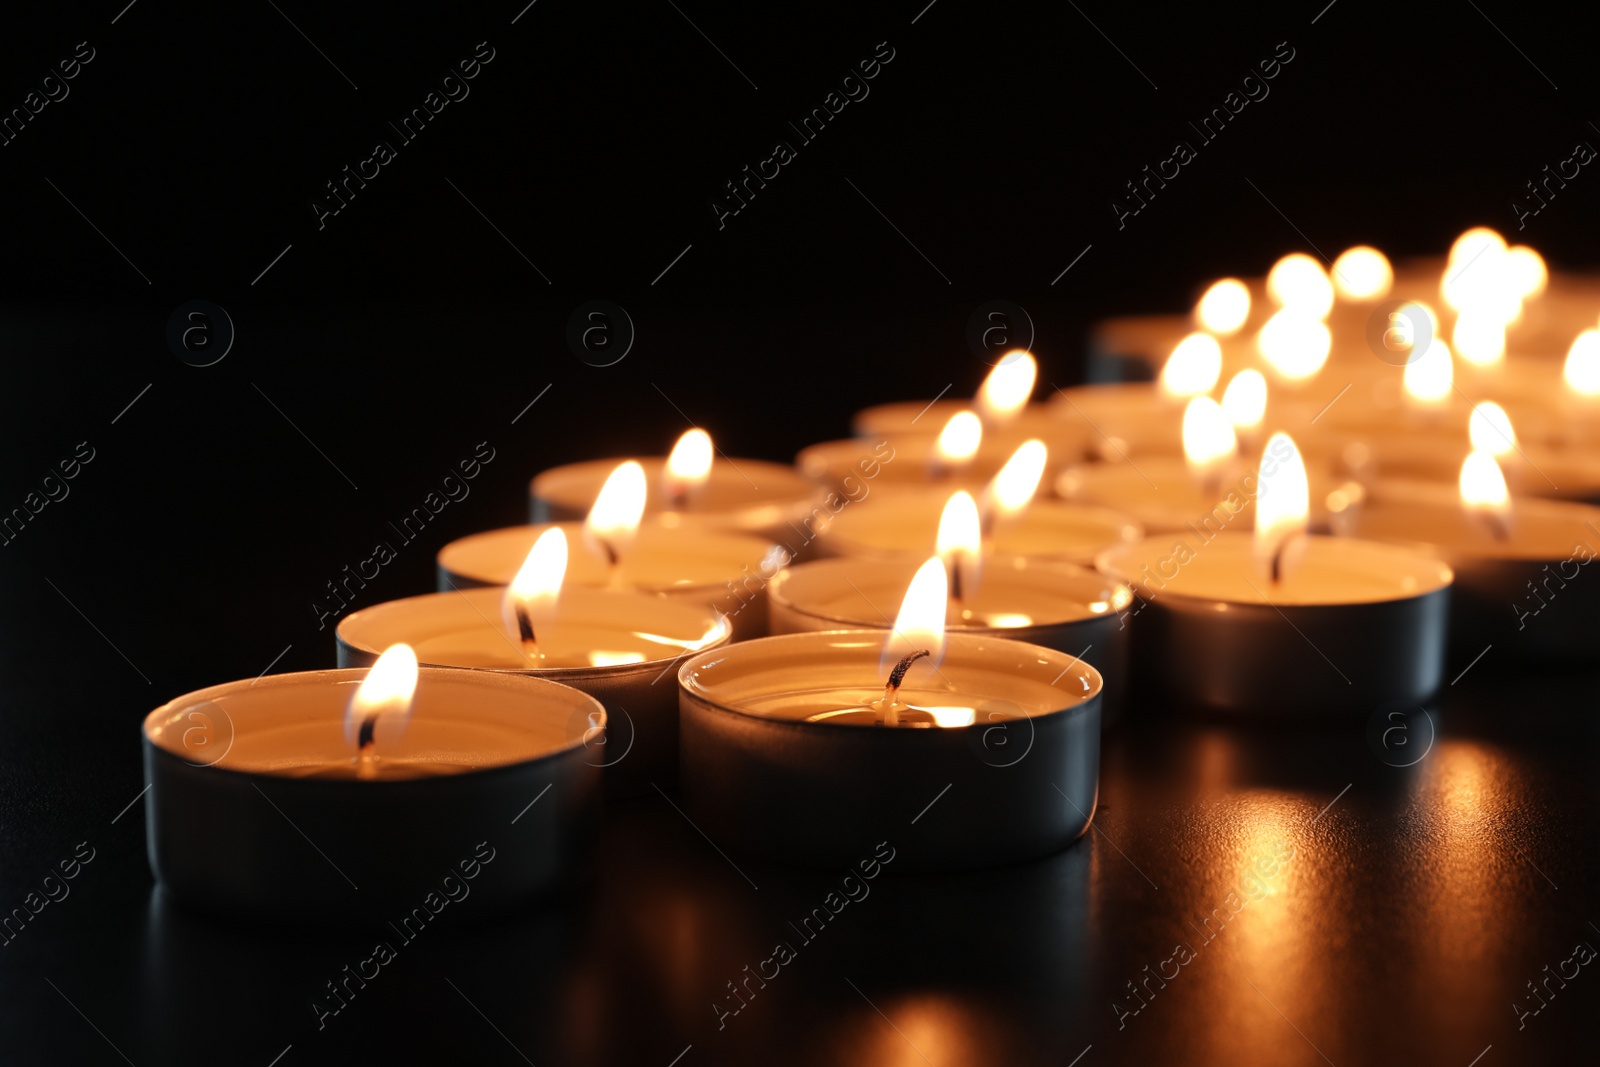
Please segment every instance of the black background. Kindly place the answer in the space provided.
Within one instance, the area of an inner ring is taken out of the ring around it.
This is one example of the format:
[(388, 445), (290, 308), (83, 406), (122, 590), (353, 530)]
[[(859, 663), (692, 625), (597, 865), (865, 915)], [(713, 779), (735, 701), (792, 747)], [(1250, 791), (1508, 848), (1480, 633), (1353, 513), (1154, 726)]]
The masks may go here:
[[(1109, 741), (1101, 826), (1133, 860), (1097, 836), (1049, 863), (981, 878), (893, 882), (881, 909), (728, 1036), (703, 1004), (826, 879), (786, 871), (774, 900), (738, 900), (732, 875), (664, 805), (616, 812), (599, 902), (435, 945), (320, 1035), (303, 1004), (349, 954), (324, 938), (274, 939), (202, 925), (164, 908), (142, 859), (142, 805), (109, 822), (140, 789), (137, 723), (158, 702), (216, 681), (332, 664), (311, 600), (484, 440), (497, 458), (365, 592), (366, 603), (431, 589), (432, 553), (450, 538), (524, 517), (526, 478), (567, 459), (663, 450), (691, 421), (708, 427), (728, 454), (787, 459), (806, 443), (846, 433), (850, 412), (870, 402), (972, 390), (986, 369), (963, 340), (972, 309), (1000, 297), (1029, 310), (1045, 379), (1079, 381), (1086, 326), (1109, 313), (1181, 310), (1210, 276), (1262, 273), (1278, 255), (1372, 242), (1397, 257), (1440, 253), (1465, 226), (1485, 222), (1538, 247), (1558, 270), (1595, 267), (1596, 194), (1585, 171), (1519, 234), (1510, 201), (1580, 141), (1597, 142), (1592, 26), (1571, 10), (1507, 4), (1107, 5), (706, 5), (702, 4), (305, 5), (112, 2), (6, 15), (0, 105), (9, 112), (84, 40), (96, 56), (1, 154), (0, 350), (6, 359), (0, 510), (12, 509), (85, 440), (96, 457), (0, 554), (7, 623), (0, 646), (0, 886), (8, 909), (81, 839), (101, 849), (76, 892), (1, 951), (0, 1061), (118, 1062), (190, 1062), (327, 1062), (365, 1052), (520, 1062), (438, 976), (448, 973), (534, 1062), (648, 1062), (770, 1061), (1067, 1062), (1086, 1045), (1113, 1062), (1299, 1062), (1372, 1063), (1410, 1060), (1518, 1062), (1585, 1036), (1583, 979), (1518, 1036), (1507, 1003), (1587, 930), (1595, 878), (1592, 755), (1583, 681), (1502, 680), (1456, 718), (1455, 747), (1405, 773), (1375, 763), (1354, 726), (1327, 739), (1135, 728)], [(1172, 1015), (1117, 1038), (1109, 1003), (1135, 971), (1171, 952), (1161, 926), (1216, 903), (1215, 871), (1243, 859), (1227, 830), (1268, 810), (1304, 823), (1350, 780), (1361, 782), (1308, 836), (1277, 971), (1251, 970), (1250, 941), (1222, 950), (1276, 1005), (1217, 975), (1173, 992)], [(710, 201), (884, 40), (895, 58), (799, 157), (720, 230)], [(1109, 201), (1223, 98), (1282, 42), (1296, 58), (1146, 209), (1119, 228)], [(310, 203), (483, 40), (495, 59), (322, 230)], [(598, 369), (568, 350), (567, 317), (591, 298), (625, 306), (638, 333), (626, 359)], [(226, 359), (189, 367), (166, 344), (168, 316), (192, 298), (222, 305), (238, 333)], [(924, 1020), (916, 1057), (837, 975), (850, 972), (879, 1009)]]

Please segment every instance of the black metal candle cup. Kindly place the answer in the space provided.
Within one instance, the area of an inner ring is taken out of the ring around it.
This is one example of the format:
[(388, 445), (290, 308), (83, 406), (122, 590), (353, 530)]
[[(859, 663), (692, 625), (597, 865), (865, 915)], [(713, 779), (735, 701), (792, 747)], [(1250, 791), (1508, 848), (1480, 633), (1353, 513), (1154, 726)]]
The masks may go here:
[(185, 907), (222, 916), (282, 924), (374, 929), (405, 920), (417, 907), (435, 915), (452, 901), (479, 918), (504, 913), (579, 883), (588, 873), (602, 811), (600, 769), (590, 746), (605, 732), (605, 712), (593, 697), (553, 682), (510, 675), (423, 668), (405, 730), (382, 744), (376, 777), (358, 777), (344, 723), (347, 706), (366, 671), (336, 670), (277, 675), (211, 687), (177, 698), (148, 714), (143, 727), (148, 859), (165, 893)]
[(850, 865), (886, 839), (897, 849), (896, 870), (934, 871), (982, 867), (1034, 858), (1063, 848), (1087, 831), (1097, 800), (1102, 682), (1094, 668), (1062, 652), (986, 635), (946, 633), (943, 660), (935, 669), (916, 664), (897, 696), (909, 709), (894, 726), (877, 720), (872, 709), (885, 694), (884, 631), (803, 632), (760, 639), (696, 656), (680, 668), (682, 784), (691, 817), (716, 843), (738, 852), (816, 866)]
[(568, 588), (562, 591), (559, 617), (548, 638), (555, 648), (547, 665), (532, 666), (522, 650), (500, 626), (503, 588), (485, 587), (399, 599), (357, 611), (343, 618), (335, 632), (340, 667), (370, 666), (388, 646), (401, 642), (413, 645), (420, 661), (427, 665), (534, 676), (572, 686), (602, 701), (610, 719), (603, 746), (590, 756), (604, 765), (606, 795), (613, 800), (652, 792), (652, 783), (669, 784), (677, 774), (678, 708), (672, 678), (675, 665), (687, 654), (727, 644), (731, 634), (729, 623), (708, 609), (641, 593)]

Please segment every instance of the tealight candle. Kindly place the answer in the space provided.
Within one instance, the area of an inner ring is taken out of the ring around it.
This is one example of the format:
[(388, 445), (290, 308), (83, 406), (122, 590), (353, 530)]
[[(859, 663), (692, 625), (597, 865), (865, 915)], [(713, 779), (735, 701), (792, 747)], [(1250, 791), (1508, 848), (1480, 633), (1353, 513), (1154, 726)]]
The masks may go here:
[[(577, 881), (587, 871), (601, 820), (601, 773), (591, 749), (604, 737), (607, 716), (598, 701), (582, 692), (542, 679), (421, 667), (412, 659), (374, 680), (362, 669), (276, 675), (215, 686), (180, 696), (149, 713), (143, 724), (149, 860), (164, 891), (186, 907), (234, 918), (349, 928), (401, 920), (433, 894), (473, 894), (473, 914), (492, 917)], [(365, 681), (389, 685), (385, 692), (359, 697)], [(391, 652), (388, 668), (404, 657)]]
[(856, 413), (851, 427), (856, 436), (865, 437), (936, 432), (958, 413), (969, 412), (978, 416), (987, 432), (1003, 428), (1038, 434), (1054, 420), (1046, 408), (1028, 404), (1037, 380), (1037, 362), (1029, 352), (1017, 349), (1008, 352), (990, 372), (971, 401), (940, 399), (897, 402), (871, 406)]
[(692, 658), (679, 671), (684, 792), (691, 816), (713, 839), (735, 850), (817, 865), (848, 865), (887, 839), (897, 851), (897, 869), (948, 870), (1019, 861), (1060, 849), (1086, 831), (1097, 801), (1101, 679), (1092, 667), (1060, 652), (988, 635), (943, 632), (942, 617), (947, 595), (942, 564), (935, 558), (918, 570), (888, 641), (882, 631), (826, 631), (763, 638)]
[[(666, 524), (713, 526), (782, 541), (795, 535), (795, 526), (812, 516), (817, 490), (790, 466), (752, 459), (716, 459), (701, 468), (697, 466), (705, 454), (692, 445), (673, 465), (670, 459), (644, 458), (633, 460), (647, 492), (642, 514), (659, 517)], [(534, 524), (584, 519), (605, 484), (623, 460), (598, 460), (559, 466), (542, 472), (531, 482), (531, 518)]]
[[(929, 484), (977, 485), (996, 474), (1017, 448), (1031, 438), (1041, 438), (1049, 445), (1051, 456), (1058, 461), (1079, 459), (1087, 455), (1086, 443), (1074, 429), (1062, 421), (1041, 425), (1039, 420), (1031, 420), (1022, 428), (1010, 426), (985, 432), (973, 413), (959, 411), (949, 421), (976, 429), (976, 436), (952, 442), (943, 430), (938, 435), (897, 433), (875, 438), (858, 438), (823, 442), (806, 447), (796, 456), (795, 465), (803, 474), (817, 484), (854, 499), (877, 485)], [(864, 476), (866, 470), (874, 471), (872, 480)]]
[[(923, 559), (934, 546), (939, 521), (950, 494), (947, 488), (886, 487), (876, 491), (858, 507), (843, 510), (827, 524), (817, 542), (821, 555)], [(994, 524), (992, 536), (986, 539), (985, 551), (997, 556), (1016, 556), (1061, 562), (1088, 563), (1106, 546), (1138, 540), (1143, 534), (1137, 523), (1118, 510), (1034, 499), (1018, 516)]]
[(1374, 542), (1306, 534), (1309, 489), (1298, 451), (1285, 435), (1275, 435), (1266, 447), (1269, 456), (1286, 440), (1288, 458), (1259, 475), (1256, 525), (1251, 536), (1228, 531), (1210, 536), (1162, 537), (1105, 551), (1098, 559), (1100, 569), (1132, 585), (1136, 596), (1131, 629), (1135, 660), (1160, 664), (1159, 680), (1176, 700), (1226, 712), (1291, 716), (1323, 712), (1365, 713), (1388, 699), (1426, 700), (1436, 690), (1442, 677), (1450, 567), (1425, 553)]
[[(940, 554), (961, 582), (952, 582), (946, 622), (948, 632), (988, 634), (1031, 643), (1075, 656), (1099, 670), (1105, 684), (1105, 715), (1108, 725), (1114, 722), (1126, 694), (1126, 628), (1120, 616), (1133, 600), (1129, 587), (1087, 568), (1011, 557), (981, 561), (981, 581), (975, 573), (980, 557), (975, 543), (967, 556), (942, 544)], [(910, 560), (887, 561), (844, 558), (814, 561), (784, 569), (772, 583), (769, 607), (771, 633), (780, 634), (841, 629), (883, 629), (891, 627), (895, 606), (920, 564)]]
[(601, 700), (610, 717), (605, 763), (607, 794), (626, 797), (652, 788), (650, 783), (669, 781), (676, 766), (677, 714), (670, 684), (657, 684), (683, 656), (729, 642), (731, 625), (710, 609), (637, 592), (564, 587), (561, 580), (566, 560), (565, 535), (558, 526), (541, 536), (512, 585), (430, 594), (382, 603), (345, 616), (336, 630), (340, 666), (370, 664), (382, 649), (398, 641), (411, 644), (424, 664), (534, 675), (568, 684)]
[[(614, 571), (596, 551), (574, 552), (569, 558), (565, 581), (575, 586), (601, 588), (616, 585), (692, 605), (707, 606), (730, 619), (735, 641), (765, 634), (765, 583), (784, 566), (789, 554), (782, 548), (755, 536), (648, 522), (640, 526), (628, 553), (620, 559)], [(562, 529), (570, 541), (581, 541), (583, 528), (578, 522), (510, 527), (470, 535), (446, 544), (437, 555), (439, 592), (475, 587), (509, 585), (537, 539), (553, 525)]]
[(1380, 482), (1373, 486), (1352, 530), (1362, 538), (1427, 547), (1448, 562), (1456, 575), (1451, 600), (1451, 642), (1458, 659), (1471, 659), (1493, 645), (1497, 661), (1565, 663), (1577, 666), (1591, 662), (1600, 646), (1600, 583), (1579, 581), (1583, 569), (1600, 551), (1600, 508), (1559, 501), (1510, 498), (1492, 455), (1475, 452), (1463, 466), (1459, 488), (1434, 483)]

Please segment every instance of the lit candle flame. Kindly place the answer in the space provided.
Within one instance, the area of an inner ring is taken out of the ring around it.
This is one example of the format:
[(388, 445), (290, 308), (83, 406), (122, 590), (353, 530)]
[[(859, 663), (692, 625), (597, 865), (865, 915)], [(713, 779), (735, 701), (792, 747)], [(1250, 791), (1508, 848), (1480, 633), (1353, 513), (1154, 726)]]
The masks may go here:
[(692, 494), (707, 482), (712, 465), (714, 450), (712, 441), (707, 431), (694, 427), (681, 435), (668, 457), (663, 472), (665, 494), (675, 508), (681, 508)]
[(940, 432), (935, 443), (935, 453), (938, 466), (944, 469), (959, 469), (965, 467), (977, 453), (981, 444), (983, 432), (982, 420), (973, 412), (963, 411), (952, 416)]
[(1505, 457), (1516, 450), (1516, 436), (1509, 416), (1500, 405), (1491, 401), (1484, 401), (1475, 405), (1469, 417), (1469, 434), (1472, 450), (1486, 452), (1495, 457)]
[(1246, 434), (1258, 431), (1264, 419), (1268, 396), (1267, 382), (1264, 376), (1256, 369), (1244, 369), (1235, 374), (1224, 391), (1221, 403), (1222, 409), (1237, 433)]
[(1209, 334), (1198, 332), (1189, 334), (1175, 346), (1162, 370), (1159, 385), (1163, 394), (1170, 398), (1183, 399), (1209, 393), (1216, 385), (1222, 369), (1222, 351), (1216, 339)]
[[(920, 566), (909, 585), (893, 628), (886, 642), (880, 666), (883, 671), (889, 672), (914, 653), (923, 653), (929, 666), (936, 669), (943, 656), (945, 620), (948, 602), (948, 582), (944, 562), (935, 555)], [(880, 708), (886, 724), (893, 725), (898, 722), (898, 712), (905, 707), (894, 696), (905, 676), (896, 669), (891, 676)]]
[[(1458, 312), (1470, 312), (1474, 318), (1498, 323), (1502, 326), (1515, 320), (1521, 314), (1524, 289), (1534, 280), (1527, 276), (1532, 272), (1523, 255), (1512, 257), (1503, 238), (1492, 229), (1479, 227), (1468, 230), (1453, 244), (1441, 285), (1441, 293), (1447, 305)], [(1456, 347), (1465, 358), (1480, 362), (1467, 352), (1458, 336)]]
[(1393, 282), (1393, 271), (1389, 260), (1378, 250), (1369, 246), (1355, 246), (1345, 251), (1333, 262), (1332, 281), (1339, 295), (1351, 300), (1364, 301), (1378, 299), (1388, 294)]
[(1503, 474), (1494, 456), (1486, 451), (1473, 450), (1464, 461), (1459, 478), (1459, 489), (1463, 506), (1469, 514), (1476, 515), (1487, 521), (1497, 537), (1502, 538), (1508, 533), (1511, 508), (1509, 491)]
[(1432, 408), (1443, 406), (1448, 400), (1453, 390), (1453, 356), (1448, 345), (1441, 339), (1435, 337), (1421, 354), (1414, 356), (1405, 366), (1403, 374), (1403, 387), (1407, 398), (1418, 406)]
[(349, 703), (345, 718), (346, 739), (358, 748), (357, 764), (359, 777), (373, 777), (376, 773), (377, 755), (375, 749), (378, 729), (382, 727), (385, 738), (392, 741), (404, 726), (410, 714), (419, 675), (418, 661), (414, 649), (401, 642), (387, 648), (370, 668)]
[(537, 636), (555, 616), (568, 562), (569, 549), (565, 533), (558, 527), (552, 527), (538, 537), (502, 598), (502, 612), (509, 630), (530, 660), (537, 660), (540, 656)]
[(1213, 482), (1236, 453), (1238, 446), (1236, 432), (1220, 404), (1208, 397), (1195, 397), (1186, 405), (1182, 426), (1182, 435), (1185, 458), (1192, 474), (1206, 482)]
[(969, 492), (959, 491), (951, 496), (942, 512), (936, 540), (936, 553), (945, 564), (949, 573), (951, 599), (959, 602), (975, 593), (980, 573), (982, 537), (978, 506)]
[(617, 568), (635, 539), (647, 500), (647, 479), (639, 462), (629, 460), (615, 468), (605, 482), (586, 518), (584, 526), (585, 543), (593, 551), (605, 559), (612, 569), (613, 583), (617, 580)]
[(1299, 451), (1288, 434), (1273, 434), (1266, 446), (1258, 476), (1254, 538), (1254, 555), (1258, 568), (1276, 583), (1286, 578), (1304, 544), (1309, 518), (1309, 489), (1307, 473)]
[(1020, 446), (985, 487), (982, 494), (981, 514), (986, 528), (992, 528), (995, 522), (1015, 516), (1024, 510), (1033, 500), (1048, 460), (1048, 450), (1041, 440), (1031, 439)]
[(1542, 256), (1529, 246), (1513, 246), (1506, 251), (1506, 270), (1515, 291), (1525, 300), (1538, 296), (1544, 291), (1548, 282), (1548, 270)]
[(1274, 314), (1263, 326), (1257, 337), (1258, 350), (1269, 365), (1280, 377), (1292, 381), (1302, 381), (1315, 376), (1326, 362), (1331, 349), (1331, 334), (1326, 325), (1317, 318), (1291, 309), (1285, 309)]
[(1586, 328), (1574, 339), (1564, 364), (1563, 375), (1566, 386), (1575, 394), (1581, 397), (1591, 397), (1600, 396), (1600, 330)]
[(1334, 288), (1327, 274), (1316, 260), (1304, 253), (1294, 253), (1280, 259), (1272, 268), (1267, 279), (1268, 292), (1280, 307), (1317, 320), (1325, 318), (1331, 309), (1334, 299)]
[(1239, 279), (1227, 278), (1213, 283), (1202, 296), (1195, 309), (1195, 318), (1204, 329), (1214, 334), (1228, 337), (1242, 328), (1249, 316), (1252, 300), (1248, 289)]
[(1468, 309), (1459, 314), (1452, 335), (1455, 349), (1464, 360), (1476, 366), (1485, 367), (1499, 363), (1504, 359), (1506, 350), (1505, 323), (1492, 312)]
[(1025, 407), (1032, 393), (1037, 375), (1037, 362), (1026, 350), (1017, 349), (1007, 353), (988, 375), (976, 395), (975, 403), (984, 421), (994, 424), (1002, 424), (1011, 420)]

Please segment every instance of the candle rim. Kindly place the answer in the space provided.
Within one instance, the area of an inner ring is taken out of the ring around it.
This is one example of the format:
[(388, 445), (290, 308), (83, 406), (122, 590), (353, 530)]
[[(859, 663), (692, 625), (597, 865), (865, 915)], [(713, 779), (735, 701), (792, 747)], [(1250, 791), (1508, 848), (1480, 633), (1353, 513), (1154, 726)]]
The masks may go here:
[[(254, 680), (238, 679), (209, 686), (174, 697), (147, 713), (141, 723), (141, 742), (154, 758), (167, 758), (203, 771), (218, 772), (244, 780), (254, 778), (308, 783), (307, 787), (418, 787), (427, 782), (443, 782), (524, 768), (537, 763), (567, 757), (588, 746), (583, 736), (569, 737), (561, 745), (525, 758), (513, 758), (484, 766), (459, 765), (462, 769), (451, 774), (390, 780), (325, 779), (297, 778), (258, 769), (244, 769), (223, 765), (227, 753), (210, 763), (195, 763), (166, 743), (166, 730), (190, 710), (233, 693), (329, 685), (357, 687), (366, 676), (367, 666), (266, 674)], [(466, 686), (505, 690), (527, 689), (571, 704), (569, 715), (582, 711), (598, 726), (609, 726), (609, 713), (598, 699), (576, 687), (519, 672), (478, 671), (424, 664), (419, 665), (419, 687), (426, 681), (442, 681)]]
[[(694, 671), (780, 644), (829, 646), (850, 637), (868, 646), (870, 662), (876, 667), (884, 637), (883, 630), (839, 629), (772, 635), (696, 654), (684, 662), (677, 672), (680, 697), (718, 711), (771, 726), (810, 730), (840, 731), (842, 726), (825, 722), (777, 718), (730, 704), (708, 692), (704, 684), (695, 680)], [(962, 651), (980, 651), (984, 642), (1014, 645), (1063, 667), (1051, 683), (1041, 683), (1059, 691), (1066, 703), (1061, 707), (1020, 718), (1034, 724), (1065, 716), (1087, 714), (1100, 709), (1106, 682), (1098, 669), (1079, 657), (1050, 648), (989, 633), (954, 632), (946, 633), (945, 666), (950, 666), (951, 654)], [(886, 730), (902, 736), (965, 736), (969, 730), (985, 729), (991, 724), (976, 722), (962, 726), (942, 727), (937, 730), (918, 730), (883, 727), (879, 730), (850, 726), (849, 730), (872, 736)], [(1069, 676), (1093, 683), (1087, 692), (1075, 693), (1057, 683)]]

